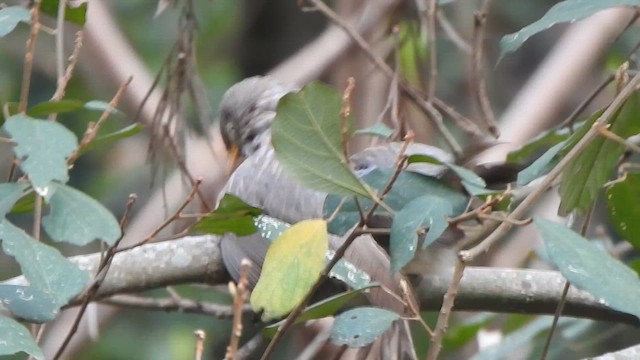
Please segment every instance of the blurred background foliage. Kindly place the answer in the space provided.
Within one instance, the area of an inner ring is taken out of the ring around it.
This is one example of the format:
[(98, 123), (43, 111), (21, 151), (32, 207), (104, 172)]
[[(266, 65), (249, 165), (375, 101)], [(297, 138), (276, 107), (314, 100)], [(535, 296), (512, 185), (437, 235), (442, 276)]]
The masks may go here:
[[(196, 41), (198, 72), (202, 77), (214, 113), (224, 91), (236, 81), (248, 76), (265, 73), (309, 42), (324, 29), (327, 20), (318, 13), (303, 13), (293, 0), (195, 0), (198, 28)], [(192, 357), (194, 339), (192, 331), (200, 327), (207, 332), (207, 358), (213, 358), (222, 353), (228, 341), (230, 322), (197, 315), (124, 309), (101, 332), (94, 343), (88, 344), (74, 359), (187, 359)], [(488, 22), (487, 41), (488, 86), (496, 113), (500, 114), (556, 41), (565, 25), (559, 25), (532, 38), (520, 50), (497, 63), (498, 41), (503, 35), (516, 31), (541, 17), (556, 1), (494, 1)], [(136, 193), (139, 197), (138, 204), (143, 204), (151, 191), (151, 167), (146, 164), (148, 136), (141, 134), (115, 145), (99, 148), (82, 157), (73, 170), (70, 183), (107, 205), (118, 217), (122, 214), (128, 193)], [(153, 1), (111, 0), (108, 5), (122, 32), (153, 75), (159, 71), (177, 36), (179, 12), (172, 6), (155, 18), (156, 5)], [(451, 43), (442, 37), (438, 42), (439, 70), (438, 95), (464, 113), (471, 111), (468, 99), (468, 64)], [(19, 97), (24, 48), (29, 27), (22, 26), (0, 41), (0, 103), (16, 101)], [(39, 38), (30, 104), (47, 101), (55, 89), (55, 75), (52, 36), (42, 33)], [(104, 84), (101, 75), (92, 71), (90, 66), (83, 66), (84, 57), (80, 55), (79, 70), (67, 89), (66, 98), (87, 101), (94, 99), (108, 101), (116, 90)], [(473, 14), (479, 6), (479, 1), (459, 0), (442, 8), (453, 24), (468, 40), (473, 29)], [(600, 327), (602, 340), (587, 345), (573, 346), (567, 341), (568, 352), (559, 357), (565, 359), (590, 354), (598, 343), (613, 343), (612, 336), (624, 326)], [(634, 40), (627, 32), (617, 43), (603, 61), (603, 72), (618, 66)], [(81, 137), (88, 121), (97, 121), (97, 112), (82, 111), (59, 117), (61, 121)], [(228, 302), (228, 296), (212, 290), (182, 286), (177, 290), (186, 297)], [(103, 130), (107, 133), (130, 125), (136, 109), (127, 108), (107, 121)], [(7, 278), (20, 273), (10, 258), (0, 253), (0, 277)], [(394, 15), (396, 23), (402, 19), (417, 25), (413, 2), (408, 2), (402, 12)], [(574, 102), (566, 104), (563, 114), (558, 114), (558, 119), (564, 118), (592, 87), (575, 89)], [(11, 154), (6, 147), (0, 147), (0, 173), (5, 175)], [(530, 317), (494, 316), (494, 324), (520, 322)], [(66, 247), (65, 254), (84, 253), (95, 250)], [(337, 79), (333, 68), (321, 77), (329, 82)], [(337, 9), (350, 7), (348, 0), (331, 2)], [(595, 72), (592, 81), (594, 86), (604, 73)], [(448, 347), (457, 348), (462, 345), (449, 340)], [(417, 343), (422, 352), (426, 343), (422, 340)], [(282, 347), (280, 356), (285, 356), (288, 347)], [(163, 290), (156, 290), (149, 294), (164, 294)], [(626, 337), (616, 337), (623, 344)], [(22, 222), (27, 224), (30, 218), (25, 217)], [(434, 320), (434, 316), (428, 313), (427, 318)]]

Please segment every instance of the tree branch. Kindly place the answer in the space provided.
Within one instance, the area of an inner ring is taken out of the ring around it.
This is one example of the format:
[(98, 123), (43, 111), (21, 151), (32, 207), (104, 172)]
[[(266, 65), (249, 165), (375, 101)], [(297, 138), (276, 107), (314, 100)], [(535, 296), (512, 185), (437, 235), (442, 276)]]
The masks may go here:
[[(219, 237), (211, 235), (191, 236), (163, 242), (147, 244), (116, 255), (110, 270), (96, 295), (95, 301), (107, 298), (113, 295), (138, 292), (166, 286), (189, 283), (224, 284), (230, 279), (224, 268), (219, 248)], [(553, 314), (562, 292), (565, 279), (556, 271), (469, 267), (465, 270), (455, 302), (455, 311), (485, 311), (505, 313)], [(578, 317), (637, 325), (640, 323), (636, 317), (610, 309), (600, 304), (596, 298), (586, 292), (572, 288), (568, 294), (564, 312), (565, 316)], [(450, 281), (448, 277), (436, 277), (424, 280), (419, 290), (422, 311), (438, 311)], [(82, 269), (94, 272), (99, 264), (100, 253), (77, 256), (69, 258)], [(24, 277), (20, 276), (1, 284), (26, 284)], [(73, 299), (69, 306), (75, 306), (81, 304), (81, 298)]]

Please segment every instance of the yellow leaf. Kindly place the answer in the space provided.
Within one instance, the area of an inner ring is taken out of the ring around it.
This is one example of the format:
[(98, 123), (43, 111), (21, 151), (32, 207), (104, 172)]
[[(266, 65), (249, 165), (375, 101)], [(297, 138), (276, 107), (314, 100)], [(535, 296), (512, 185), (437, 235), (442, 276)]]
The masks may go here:
[(254, 311), (264, 310), (262, 320), (266, 320), (282, 317), (291, 311), (304, 297), (317, 280), (324, 265), (325, 254), (328, 249), (328, 237), (326, 221), (318, 219), (301, 221), (283, 232), (268, 249), (262, 269), (260, 278), (251, 296), (251, 305)]

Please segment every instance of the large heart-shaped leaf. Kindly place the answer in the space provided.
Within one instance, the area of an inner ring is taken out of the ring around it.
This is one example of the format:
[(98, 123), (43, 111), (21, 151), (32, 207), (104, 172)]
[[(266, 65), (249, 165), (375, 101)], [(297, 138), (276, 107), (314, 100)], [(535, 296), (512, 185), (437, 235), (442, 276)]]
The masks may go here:
[(344, 195), (357, 195), (374, 198), (375, 194), (353, 174), (343, 150), (344, 138), (350, 136), (352, 119), (348, 118), (345, 125), (340, 115), (342, 103), (340, 94), (334, 89), (320, 83), (311, 83), (299, 92), (285, 95), (279, 102), (275, 119), (272, 128), (272, 142), (278, 159), (284, 168), (297, 178), (301, 183), (315, 190)]

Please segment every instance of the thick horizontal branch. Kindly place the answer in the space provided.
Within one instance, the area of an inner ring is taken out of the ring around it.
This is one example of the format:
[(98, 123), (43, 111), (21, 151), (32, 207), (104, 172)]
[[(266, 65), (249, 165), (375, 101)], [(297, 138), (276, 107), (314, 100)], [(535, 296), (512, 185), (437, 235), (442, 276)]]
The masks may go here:
[[(208, 235), (206, 236), (193, 236), (157, 243), (147, 244), (116, 255), (109, 272), (98, 292), (95, 301), (117, 294), (133, 293), (166, 286), (189, 283), (203, 283), (213, 285), (226, 283), (229, 279), (222, 262), (219, 247), (219, 237)], [(553, 314), (561, 295), (565, 280), (559, 272), (552, 271), (494, 268), (468, 267), (464, 272), (455, 305), (456, 311), (484, 311), (504, 313)], [(573, 288), (569, 292), (563, 315), (638, 325), (639, 321), (635, 316), (613, 310), (601, 304), (595, 297), (583, 291)], [(445, 277), (427, 278), (421, 286), (419, 294), (423, 311), (438, 311), (450, 281)], [(71, 260), (83, 269), (94, 273), (100, 258), (100, 253), (72, 257)], [(15, 284), (25, 284), (26, 280), (21, 276), (7, 282)], [(78, 305), (81, 301), (75, 298), (70, 305)]]

